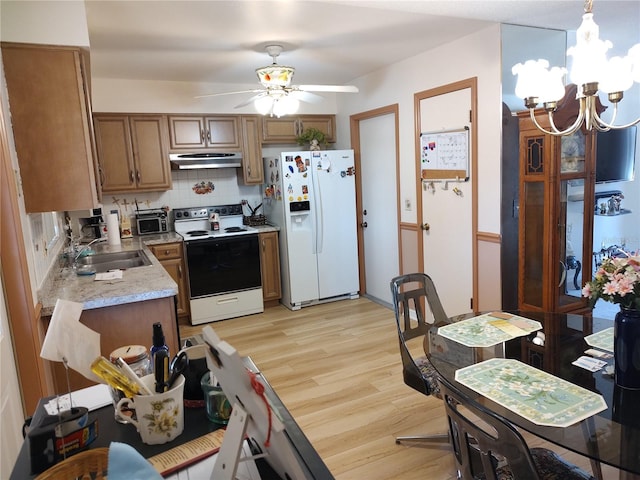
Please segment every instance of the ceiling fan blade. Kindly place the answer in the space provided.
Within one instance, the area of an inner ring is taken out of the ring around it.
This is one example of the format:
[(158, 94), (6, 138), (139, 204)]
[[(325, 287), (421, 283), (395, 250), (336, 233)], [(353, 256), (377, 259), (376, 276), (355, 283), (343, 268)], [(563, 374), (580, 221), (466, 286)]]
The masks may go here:
[(357, 93), (360, 91), (357, 87), (349, 85), (299, 85), (296, 87), (300, 90), (307, 91), (329, 92), (352, 93)]
[(294, 89), (289, 94), (298, 100), (309, 103), (320, 103), (324, 101), (323, 97), (310, 92)]
[(251, 97), (245, 101), (235, 106), (234, 108), (240, 108), (245, 106), (248, 105), (253, 102), (257, 99), (267, 95), (268, 91), (263, 91), (257, 90), (262, 93), (260, 93)]
[(236, 94), (253, 93), (261, 92), (264, 90), (260, 89), (255, 89), (251, 90), (245, 90), (241, 91), (225, 92), (221, 93), (209, 94), (196, 96), (193, 98), (204, 98), (217, 96), (232, 95)]

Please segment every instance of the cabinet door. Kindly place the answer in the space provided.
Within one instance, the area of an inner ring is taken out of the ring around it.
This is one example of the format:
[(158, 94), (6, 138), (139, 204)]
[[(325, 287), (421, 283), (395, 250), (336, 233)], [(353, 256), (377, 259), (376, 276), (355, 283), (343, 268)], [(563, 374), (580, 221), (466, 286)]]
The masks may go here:
[(135, 172), (128, 115), (94, 115), (94, 126), (96, 138), (96, 146), (99, 163), (100, 179), (103, 193), (130, 191), (136, 188)]
[(262, 120), (262, 139), (263, 143), (295, 143), (295, 139), (298, 134), (298, 125), (297, 118), (291, 116), (282, 118), (272, 117), (264, 117)]
[(205, 141), (207, 148), (212, 148), (231, 151), (239, 151), (242, 147), (238, 116), (213, 116), (204, 118), (205, 124)]
[(189, 302), (187, 281), (183, 258), (183, 245), (179, 242), (164, 244), (150, 245), (149, 248), (178, 286), (177, 306), (178, 317), (184, 317), (189, 315)]
[(263, 184), (264, 178), (262, 156), (262, 149), (260, 141), (260, 118), (257, 116), (242, 116), (241, 121), (243, 136), (243, 158), (242, 162), (243, 166), (243, 175), (244, 183), (248, 185), (253, 184)]
[(335, 142), (335, 115), (305, 115), (298, 117), (301, 124), (299, 128), (300, 133), (309, 128), (314, 128), (325, 133), (327, 142)]
[(190, 149), (205, 148), (205, 142), (206, 134), (203, 116), (169, 116), (170, 144), (170, 149)]
[(180, 318), (189, 314), (189, 303), (187, 295), (186, 285), (182, 258), (178, 258), (174, 259), (163, 260), (161, 263), (167, 272), (178, 285), (177, 308), (177, 313)]
[(281, 281), (278, 236), (278, 232), (268, 232), (259, 234), (259, 238), (261, 249), (260, 255), (261, 263), (262, 280), (263, 298), (265, 302), (269, 301), (281, 299)]
[(135, 167), (136, 191), (150, 191), (169, 190), (171, 186), (171, 176), (167, 148), (166, 150), (168, 131), (166, 116), (148, 116), (131, 116), (129, 120)]
[(263, 143), (271, 144), (296, 143), (296, 137), (300, 135), (306, 128), (315, 128), (321, 131), (327, 135), (327, 142), (335, 142), (335, 115), (302, 115), (300, 116), (289, 116), (280, 118), (274, 117), (264, 117), (262, 121), (263, 126), (262, 131), (262, 139)]
[(26, 211), (28, 213), (87, 209), (96, 207), (98, 201), (93, 160), (91, 119), (89, 107), (87, 80), (82, 68), (81, 50), (74, 47), (56, 47), (41, 45), (13, 44), (2, 42), (2, 55), (14, 136)]

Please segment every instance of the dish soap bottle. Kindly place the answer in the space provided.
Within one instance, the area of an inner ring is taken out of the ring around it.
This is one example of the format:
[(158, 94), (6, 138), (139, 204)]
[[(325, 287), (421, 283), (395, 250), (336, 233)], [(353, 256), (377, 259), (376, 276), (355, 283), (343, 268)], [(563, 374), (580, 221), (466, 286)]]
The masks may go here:
[(150, 364), (155, 367), (155, 355), (158, 351), (162, 350), (166, 351), (168, 357), (169, 355), (169, 349), (165, 342), (165, 338), (162, 327), (161, 323), (158, 322), (153, 324), (153, 337), (152, 339), (153, 343), (150, 349)]

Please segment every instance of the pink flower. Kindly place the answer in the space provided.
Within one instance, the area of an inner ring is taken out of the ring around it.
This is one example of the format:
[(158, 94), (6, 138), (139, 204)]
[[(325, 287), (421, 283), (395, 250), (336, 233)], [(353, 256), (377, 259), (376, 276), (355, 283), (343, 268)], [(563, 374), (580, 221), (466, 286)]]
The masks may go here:
[(617, 285), (615, 281), (612, 281), (607, 283), (603, 286), (602, 293), (605, 295), (613, 295), (618, 292), (617, 291)]

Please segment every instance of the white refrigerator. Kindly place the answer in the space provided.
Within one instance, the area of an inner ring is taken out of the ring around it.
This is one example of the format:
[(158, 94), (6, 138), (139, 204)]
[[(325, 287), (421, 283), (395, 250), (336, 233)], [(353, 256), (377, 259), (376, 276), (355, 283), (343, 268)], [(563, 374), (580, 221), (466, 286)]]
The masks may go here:
[(280, 228), (279, 235), (282, 285), (282, 304), (293, 310), (323, 302), (358, 297), (359, 283), (356, 206), (355, 191), (355, 170), (353, 150), (283, 152), (279, 157), (265, 159), (265, 196), (263, 208), (268, 221)]

